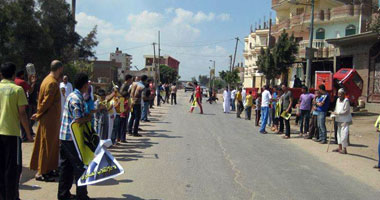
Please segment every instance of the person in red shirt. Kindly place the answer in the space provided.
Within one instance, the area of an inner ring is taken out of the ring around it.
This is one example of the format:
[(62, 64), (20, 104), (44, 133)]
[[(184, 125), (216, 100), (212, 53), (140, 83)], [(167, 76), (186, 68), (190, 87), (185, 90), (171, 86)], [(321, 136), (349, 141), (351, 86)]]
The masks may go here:
[[(36, 80), (35, 76), (30, 76), (29, 79), (32, 85), (28, 85), (30, 84), (24, 80), (25, 78), (25, 71), (23, 70), (21, 70), (16, 73), (16, 77), (14, 81), (16, 85), (20, 86), (22, 87), (27, 98), (29, 98), (29, 95), (33, 92), (36, 81)], [(27, 141), (26, 132), (23, 127), (22, 125), (21, 127), (22, 137), (23, 141)], [(32, 115), (31, 110), (31, 108), (28, 104), (26, 107), (27, 116), (29, 120), (31, 116)], [(29, 121), (30, 128), (30, 132), (34, 135), (31, 121)]]
[[(197, 82), (194, 82), (195, 88), (195, 100), (196, 102), (199, 106), (200, 110), (200, 114), (203, 114), (203, 110), (201, 102), (202, 94), (200, 86), (198, 86)], [(190, 112), (191, 113), (192, 113), (195, 107), (196, 106), (192, 106)]]

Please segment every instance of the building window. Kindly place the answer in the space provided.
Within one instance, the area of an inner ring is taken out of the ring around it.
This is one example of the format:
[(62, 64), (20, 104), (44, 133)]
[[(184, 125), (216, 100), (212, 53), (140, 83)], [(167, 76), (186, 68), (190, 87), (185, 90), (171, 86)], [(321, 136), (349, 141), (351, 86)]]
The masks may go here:
[(319, 28), (316, 32), (316, 39), (325, 39), (325, 29), (321, 28)]
[(355, 35), (356, 33), (356, 27), (354, 25), (350, 25), (346, 27), (345, 34), (347, 36), (351, 35)]
[(296, 11), (296, 15), (300, 15), (304, 13), (304, 8), (303, 7), (301, 8), (297, 8)]

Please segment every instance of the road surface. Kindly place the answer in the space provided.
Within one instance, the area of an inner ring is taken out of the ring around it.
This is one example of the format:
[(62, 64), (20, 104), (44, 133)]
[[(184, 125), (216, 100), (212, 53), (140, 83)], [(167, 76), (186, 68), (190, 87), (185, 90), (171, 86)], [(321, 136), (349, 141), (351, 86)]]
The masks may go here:
[[(113, 154), (125, 169), (125, 174), (114, 179), (94, 186), (89, 186), (89, 195), (98, 199), (164, 199), (179, 200), (188, 199), (201, 200), (205, 199), (226, 200), (235, 199), (298, 200), (318, 200), (322, 199), (331, 200), (354, 200), (359, 199), (374, 200), (379, 199), (380, 193), (372, 188), (319, 161), (317, 157), (311, 155), (275, 135), (263, 135), (258, 133), (258, 128), (254, 127), (253, 122), (242, 119), (237, 119), (234, 114), (223, 114), (221, 102), (212, 105), (204, 104), (204, 115), (200, 115), (197, 109), (192, 114), (188, 113), (189, 107), (188, 101), (189, 93), (180, 93), (178, 99), (178, 105), (174, 106), (164, 105), (160, 108), (152, 111), (152, 122), (142, 124), (144, 138), (131, 138), (128, 143), (111, 150)], [(49, 183), (41, 186), (40, 192), (23, 190), (20, 192), (27, 197), (43, 195), (56, 197), (56, 185)], [(29, 180), (28, 185), (39, 184)]]

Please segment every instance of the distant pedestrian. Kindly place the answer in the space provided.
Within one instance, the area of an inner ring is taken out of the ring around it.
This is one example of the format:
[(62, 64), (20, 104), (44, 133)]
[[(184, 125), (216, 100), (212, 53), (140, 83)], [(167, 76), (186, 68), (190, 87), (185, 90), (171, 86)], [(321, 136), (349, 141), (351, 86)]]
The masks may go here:
[(177, 102), (177, 88), (176, 83), (173, 83), (171, 87), (171, 105), (173, 105), (173, 101), (176, 106)]
[(261, 110), (261, 94), (259, 93), (255, 101), (255, 126), (258, 126), (256, 127), (260, 126)]
[(276, 125), (275, 126), (275, 130), (277, 133), (278, 134), (283, 134), (283, 132), (280, 132), (280, 130), (278, 126), (278, 125), (280, 121), (282, 108), (282, 98), (283, 92), (282, 88), (277, 88), (277, 92), (276, 95), (277, 93), (277, 98), (275, 99), (276, 103), (275, 108), (275, 121)]
[(164, 87), (165, 93), (165, 100), (168, 104), (169, 103), (170, 95), (170, 87), (168, 83), (165, 83)]
[(236, 109), (236, 104), (235, 106), (236, 98), (237, 91), (234, 87), (231, 92), (231, 103), (230, 101), (231, 105), (231, 111), (235, 111)]
[(350, 110), (350, 104), (349, 99), (345, 97), (345, 92), (343, 88), (342, 88), (338, 90), (338, 95), (339, 97), (336, 102), (335, 111), (331, 114), (336, 116), (335, 117), (335, 121), (337, 124), (337, 129), (338, 149), (333, 150), (334, 152), (338, 152), (342, 154), (347, 154), (348, 139), (349, 131), (349, 127), (352, 122), (352, 118)]
[(251, 114), (252, 110), (253, 102), (252, 92), (250, 91), (248, 95), (246, 97), (245, 104), (244, 104), (246, 116), (245, 119), (247, 120), (251, 120)]
[(303, 86), (302, 89), (302, 93), (300, 97), (299, 107), (300, 111), (300, 136), (302, 137), (308, 133), (309, 131), (309, 124), (312, 105), (312, 102), (314, 98), (314, 95), (309, 93), (308, 88), (305, 86)]
[(231, 97), (231, 92), (230, 92), (228, 87), (227, 86), (223, 93), (223, 101), (224, 99), (223, 107), (224, 113), (230, 113)]
[[(281, 116), (283, 116), (282, 114), (291, 114), (292, 110), (293, 99), (293, 95), (291, 91), (288, 88), (286, 83), (282, 83), (281, 86), (284, 93), (281, 98), (282, 98), (282, 107), (281, 105), (282, 110), (281, 111)], [(290, 119), (291, 118), (287, 119), (283, 117), (280, 117), (280, 131), (278, 132), (283, 133), (284, 131), (284, 123), (285, 125), (285, 136), (282, 138), (286, 139), (289, 139), (290, 137)]]
[(20, 123), (24, 128), (27, 140), (33, 141), (33, 138), (31, 134), (26, 111), (26, 107), (28, 104), (25, 93), (22, 87), (16, 85), (13, 80), (15, 79), (16, 66), (12, 63), (3, 63), (0, 70), (3, 78), (0, 83), (0, 159), (0, 199), (5, 200), (14, 200), (19, 199), (19, 182), (22, 169), (21, 135), (20, 132)]
[(329, 108), (330, 102), (330, 96), (326, 90), (325, 85), (319, 85), (319, 88), (321, 95), (317, 100), (318, 122), (319, 134), (319, 138), (318, 142), (319, 142), (322, 144), (326, 144), (327, 142), (327, 132), (325, 122), (327, 113)]
[(261, 103), (261, 109), (262, 121), (260, 131), (260, 133), (265, 134), (267, 133), (265, 129), (268, 121), (269, 113), (269, 107), (270, 101), (272, 98), (272, 97), (269, 90), (269, 86), (267, 85), (265, 85), (264, 88), (264, 90), (261, 95), (262, 96)]
[(143, 102), (142, 109), (142, 115), (141, 120), (145, 122), (151, 122), (148, 119), (149, 108), (150, 96), (151, 95), (150, 92), (149, 86), (150, 85), (146, 84), (144, 89), (142, 93), (142, 98)]
[[(195, 88), (195, 100), (197, 105), (199, 106), (200, 110), (200, 114), (203, 114), (202, 102), (201, 100), (202, 96), (201, 89), (197, 82), (194, 82)], [(193, 106), (192, 105), (190, 112), (191, 113), (192, 113), (195, 107)]]
[(273, 90), (271, 102), (271, 107), (270, 112), (272, 112), (272, 116), (271, 114), (272, 120), (272, 128), (271, 130), (275, 132), (279, 131), (278, 130), (278, 118), (276, 118), (276, 106), (278, 99), (277, 100), (278, 96), (278, 88), (276, 87), (274, 87)]
[(296, 76), (298, 75), (294, 75), (294, 81), (293, 88), (298, 88), (302, 87), (302, 81), (300, 80), (301, 79)]
[(68, 76), (66, 75), (64, 75), (62, 80), (63, 80), (60, 84), (60, 88), (65, 88), (66, 94), (67, 97), (72, 91), (73, 93), (73, 88), (72, 84), (68, 81)]
[(30, 164), (30, 168), (38, 171), (35, 177), (37, 181), (45, 181), (49, 182), (54, 181), (53, 177), (57, 176), (59, 149), (59, 136), (61, 121), (61, 98), (59, 88), (59, 81), (63, 74), (63, 64), (57, 60), (53, 60), (50, 67), (51, 72), (46, 76), (41, 85), (39, 95), (37, 113), (32, 116), (32, 120), (38, 120), (39, 122)]
[(244, 111), (244, 106), (242, 96), (242, 90), (243, 89), (239, 88), (238, 92), (237, 92), (235, 97), (236, 101), (237, 113), (237, 118), (240, 118), (241, 113)]

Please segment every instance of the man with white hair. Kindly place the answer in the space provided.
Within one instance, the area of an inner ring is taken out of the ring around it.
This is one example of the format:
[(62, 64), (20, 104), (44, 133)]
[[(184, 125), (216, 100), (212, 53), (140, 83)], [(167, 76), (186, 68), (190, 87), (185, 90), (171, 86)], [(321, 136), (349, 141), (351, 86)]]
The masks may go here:
[(338, 90), (338, 97), (339, 97), (336, 102), (336, 104), (335, 111), (331, 115), (335, 116), (335, 120), (337, 123), (337, 131), (338, 145), (339, 145), (338, 149), (333, 150), (334, 152), (338, 152), (342, 154), (347, 154), (348, 139), (349, 130), (349, 126), (352, 122), (352, 117), (350, 111), (350, 104), (349, 100), (345, 96), (345, 90), (342, 88)]

